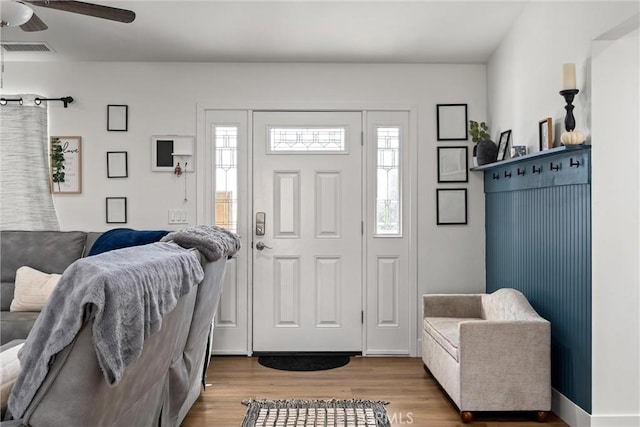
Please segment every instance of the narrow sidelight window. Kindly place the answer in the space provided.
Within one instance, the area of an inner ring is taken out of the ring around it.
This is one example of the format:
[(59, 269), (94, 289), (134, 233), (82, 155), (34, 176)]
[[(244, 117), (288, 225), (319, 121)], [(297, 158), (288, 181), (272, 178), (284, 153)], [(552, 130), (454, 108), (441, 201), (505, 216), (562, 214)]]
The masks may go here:
[(400, 184), (400, 127), (394, 126), (376, 127), (377, 153), (377, 176), (376, 215), (376, 235), (400, 235), (401, 231), (400, 222), (401, 215), (400, 198), (401, 191)]
[(215, 145), (216, 178), (215, 207), (215, 224), (233, 232), (237, 232), (238, 176), (237, 158), (238, 156), (238, 126), (222, 126), (214, 125)]

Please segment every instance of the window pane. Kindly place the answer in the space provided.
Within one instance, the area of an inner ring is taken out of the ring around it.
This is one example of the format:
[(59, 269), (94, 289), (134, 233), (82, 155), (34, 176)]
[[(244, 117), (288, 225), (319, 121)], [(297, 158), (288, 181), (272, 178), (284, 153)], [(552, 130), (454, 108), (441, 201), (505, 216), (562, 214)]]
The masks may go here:
[(400, 207), (400, 127), (377, 127), (377, 164), (376, 227), (376, 233), (384, 235), (400, 235), (400, 220), (401, 216)]
[(233, 232), (237, 232), (237, 218), (238, 180), (237, 158), (238, 126), (214, 126), (216, 162), (216, 183), (215, 206), (215, 224)]
[(270, 151), (285, 152), (341, 152), (346, 150), (346, 129), (333, 127), (329, 128), (316, 127), (312, 128), (287, 128), (279, 127), (269, 129), (269, 145)]

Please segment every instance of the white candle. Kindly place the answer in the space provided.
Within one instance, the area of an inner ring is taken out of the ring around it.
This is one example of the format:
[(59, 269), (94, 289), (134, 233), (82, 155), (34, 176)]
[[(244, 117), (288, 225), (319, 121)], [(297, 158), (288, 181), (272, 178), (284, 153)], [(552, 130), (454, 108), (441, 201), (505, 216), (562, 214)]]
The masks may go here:
[(562, 88), (563, 90), (576, 89), (576, 78), (575, 63), (567, 63), (563, 65), (563, 81)]

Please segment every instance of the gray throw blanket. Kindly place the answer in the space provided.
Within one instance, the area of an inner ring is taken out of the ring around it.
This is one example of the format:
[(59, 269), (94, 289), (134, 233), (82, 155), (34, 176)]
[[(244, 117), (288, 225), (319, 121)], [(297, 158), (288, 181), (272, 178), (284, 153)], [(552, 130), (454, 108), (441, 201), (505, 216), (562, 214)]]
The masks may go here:
[(120, 381), (126, 367), (140, 355), (146, 338), (161, 328), (163, 316), (175, 307), (180, 297), (186, 294), (204, 279), (204, 273), (197, 251), (186, 250), (172, 243), (154, 243), (148, 245), (126, 248), (80, 259), (66, 269), (31, 331), (22, 350), (18, 354), (22, 369), (8, 401), (8, 407), (15, 419), (22, 417), (46, 376), (53, 357), (71, 343), (83, 325), (85, 313), (93, 318), (92, 333), (98, 361), (108, 385), (115, 386)]
[(168, 234), (161, 239), (162, 242), (171, 241), (185, 248), (194, 248), (199, 250), (205, 257), (208, 261), (213, 262), (224, 256), (232, 257), (241, 247), (239, 236), (223, 228), (217, 226), (199, 225), (188, 227)]

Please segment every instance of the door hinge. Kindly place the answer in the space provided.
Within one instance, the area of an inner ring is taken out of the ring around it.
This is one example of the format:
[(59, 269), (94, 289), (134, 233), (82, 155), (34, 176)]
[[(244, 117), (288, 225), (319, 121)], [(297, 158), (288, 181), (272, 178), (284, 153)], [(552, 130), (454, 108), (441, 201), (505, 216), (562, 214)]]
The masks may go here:
[(364, 146), (364, 133), (365, 132), (361, 131), (361, 146)]
[(364, 221), (361, 221), (361, 235), (364, 235)]
[(364, 324), (364, 311), (361, 311), (361, 324)]

